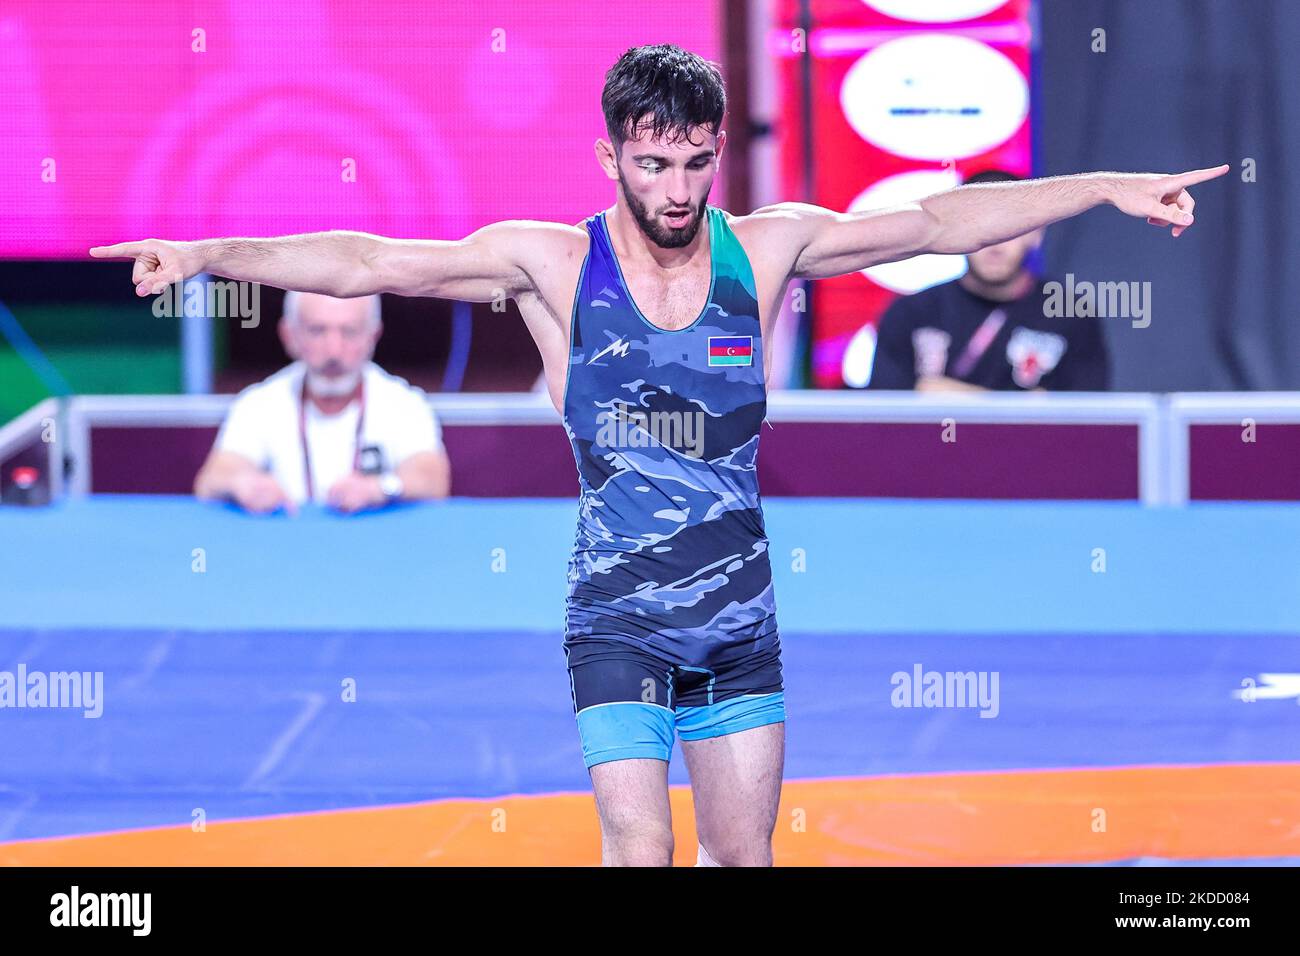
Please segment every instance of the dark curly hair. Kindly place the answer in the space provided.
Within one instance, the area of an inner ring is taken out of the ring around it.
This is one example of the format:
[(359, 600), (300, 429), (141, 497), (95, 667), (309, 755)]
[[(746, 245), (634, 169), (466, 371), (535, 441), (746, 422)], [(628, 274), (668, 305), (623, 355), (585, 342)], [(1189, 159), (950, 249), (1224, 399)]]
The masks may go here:
[(632, 47), (607, 71), (601, 102), (608, 134), (618, 152), (623, 143), (648, 128), (656, 138), (666, 138), (670, 142), (678, 142), (694, 127), (707, 127), (715, 136), (720, 129), (726, 108), (724, 81), (717, 65), (673, 44)]

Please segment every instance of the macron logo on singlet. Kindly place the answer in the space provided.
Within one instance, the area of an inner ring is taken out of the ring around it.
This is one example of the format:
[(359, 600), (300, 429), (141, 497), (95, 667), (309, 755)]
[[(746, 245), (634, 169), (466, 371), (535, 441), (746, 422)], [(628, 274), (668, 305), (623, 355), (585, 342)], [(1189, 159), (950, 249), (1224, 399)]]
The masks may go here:
[(630, 348), (630, 343), (624, 342), (621, 336), (593, 356), (587, 363), (589, 365), (607, 354), (611, 354), (621, 357), (626, 357)]

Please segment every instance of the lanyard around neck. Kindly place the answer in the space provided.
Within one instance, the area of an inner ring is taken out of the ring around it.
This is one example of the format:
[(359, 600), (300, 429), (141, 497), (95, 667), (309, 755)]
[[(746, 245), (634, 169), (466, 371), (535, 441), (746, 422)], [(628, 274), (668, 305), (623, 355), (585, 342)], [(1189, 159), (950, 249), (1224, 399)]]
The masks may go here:
[(1007, 320), (1007, 314), (1003, 308), (998, 307), (991, 312), (971, 336), (962, 352), (952, 366), (952, 377), (962, 379), (973, 371), (974, 367), (987, 351)]
[[(299, 426), (304, 468), (304, 474), (307, 497), (309, 501), (315, 500), (314, 486), (306, 424), (306, 412), (308, 400), (307, 381), (304, 374), (301, 389), (299, 407)], [(360, 450), (365, 410), (364, 374), (349, 400), (349, 404), (354, 397), (359, 403), (352, 460), (352, 468), (355, 472), (359, 466)]]

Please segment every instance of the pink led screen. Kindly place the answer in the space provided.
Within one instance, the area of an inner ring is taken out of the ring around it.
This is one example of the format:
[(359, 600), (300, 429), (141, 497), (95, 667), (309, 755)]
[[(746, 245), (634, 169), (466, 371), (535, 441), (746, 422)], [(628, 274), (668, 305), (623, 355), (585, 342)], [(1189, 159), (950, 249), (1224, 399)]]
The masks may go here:
[(0, 257), (80, 258), (91, 244), (145, 237), (181, 239), (349, 228), (402, 237), (455, 238), (498, 218), (539, 218), (575, 222), (612, 202), (612, 187), (595, 166), (591, 143), (604, 132), (598, 101), (605, 71), (628, 46), (673, 41), (718, 62), (720, 55), (716, 4), (694, 0), (659, 0), (655, 3), (464, 0), (167, 0), (138, 4), (75, 0), (4, 0), (0, 19)]

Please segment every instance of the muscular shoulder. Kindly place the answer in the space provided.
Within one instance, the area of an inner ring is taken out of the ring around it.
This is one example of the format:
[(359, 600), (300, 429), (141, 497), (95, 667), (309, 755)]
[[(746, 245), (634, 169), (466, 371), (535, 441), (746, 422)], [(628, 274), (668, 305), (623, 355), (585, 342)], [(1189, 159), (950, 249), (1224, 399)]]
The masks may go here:
[(838, 214), (826, 208), (799, 202), (782, 202), (761, 207), (744, 216), (735, 216), (726, 212), (729, 223), (738, 234), (742, 231), (758, 236), (789, 239), (804, 234), (816, 222), (836, 218)]
[(774, 267), (789, 271), (802, 248), (806, 245), (816, 223), (837, 215), (824, 208), (797, 202), (783, 202), (762, 207), (742, 217), (726, 213), (728, 223), (752, 259), (757, 257)]
[[(525, 287), (512, 294), (534, 336), (566, 329), (579, 276), (590, 246), (590, 236), (585, 226), (536, 221), (512, 221), (500, 224), (509, 230), (510, 257), (526, 276)], [(541, 316), (547, 316), (550, 321), (540, 322)]]
[(483, 227), (476, 235), (488, 237), (508, 250), (514, 260), (530, 270), (575, 260), (579, 263), (586, 254), (589, 238), (584, 226), (537, 220), (506, 220)]

